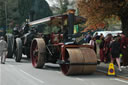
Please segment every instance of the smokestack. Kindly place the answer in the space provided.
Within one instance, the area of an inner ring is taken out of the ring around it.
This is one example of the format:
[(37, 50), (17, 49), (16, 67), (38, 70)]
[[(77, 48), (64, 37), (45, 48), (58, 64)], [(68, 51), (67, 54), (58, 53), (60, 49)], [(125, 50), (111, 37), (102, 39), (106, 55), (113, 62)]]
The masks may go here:
[(74, 31), (74, 25), (75, 17), (74, 19), (75, 14), (74, 16), (75, 12), (75, 10), (74, 9), (70, 9), (69, 11), (68, 9), (68, 35), (70, 40), (72, 37), (72, 35)]

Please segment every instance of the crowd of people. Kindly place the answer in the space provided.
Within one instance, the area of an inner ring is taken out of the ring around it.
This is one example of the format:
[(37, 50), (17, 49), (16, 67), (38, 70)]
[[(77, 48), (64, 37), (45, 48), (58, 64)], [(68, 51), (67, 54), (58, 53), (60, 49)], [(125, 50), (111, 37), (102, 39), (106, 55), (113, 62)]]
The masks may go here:
[[(90, 43), (88, 44), (94, 46), (94, 51), (98, 54), (97, 48), (101, 49), (99, 51), (100, 61), (106, 63), (110, 63), (110, 62), (118, 65), (118, 67), (119, 71), (123, 71), (121, 69), (122, 67), (126, 68), (124, 67), (128, 66), (128, 38), (123, 34), (119, 34), (116, 36), (112, 36), (112, 34), (108, 34), (105, 38), (104, 36), (101, 32), (100, 37), (97, 32), (93, 37), (89, 34), (91, 33), (88, 33), (85, 37), (85, 43)], [(100, 45), (97, 45), (98, 44)]]

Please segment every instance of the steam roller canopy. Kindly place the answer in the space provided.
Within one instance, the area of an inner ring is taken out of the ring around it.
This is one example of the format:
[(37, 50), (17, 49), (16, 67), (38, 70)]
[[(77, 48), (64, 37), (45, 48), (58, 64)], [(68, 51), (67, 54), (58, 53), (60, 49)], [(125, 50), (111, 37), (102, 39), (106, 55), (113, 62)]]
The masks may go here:
[(97, 58), (95, 53), (93, 49), (87, 48), (67, 48), (66, 50), (65, 57), (65, 61), (69, 61), (69, 64), (61, 64), (61, 68), (62, 72), (66, 75), (75, 74), (90, 74), (95, 72), (96, 70)]

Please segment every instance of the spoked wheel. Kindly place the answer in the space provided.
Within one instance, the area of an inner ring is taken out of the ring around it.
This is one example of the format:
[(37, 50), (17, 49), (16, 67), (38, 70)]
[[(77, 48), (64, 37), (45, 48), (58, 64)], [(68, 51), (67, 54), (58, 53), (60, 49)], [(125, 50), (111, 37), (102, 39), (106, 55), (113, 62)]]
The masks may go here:
[(16, 38), (15, 44), (14, 57), (14, 58), (16, 62), (20, 62), (22, 57), (22, 42), (20, 38)]
[(36, 68), (42, 68), (44, 66), (45, 62), (45, 51), (46, 51), (45, 47), (45, 43), (43, 39), (41, 38), (35, 38), (32, 42), (31, 46), (30, 53), (32, 60), (32, 65)]
[(96, 71), (96, 68), (97, 60), (95, 52), (91, 49), (89, 48), (67, 48), (66, 50), (65, 57), (65, 61), (67, 61), (70, 63), (66, 64), (62, 64), (60, 65), (61, 67), (62, 72), (66, 75), (77, 74), (90, 74)]
[(14, 41), (14, 36), (11, 34), (6, 34), (6, 36), (8, 47), (8, 51), (7, 56), (8, 58), (12, 58), (13, 57), (13, 53)]

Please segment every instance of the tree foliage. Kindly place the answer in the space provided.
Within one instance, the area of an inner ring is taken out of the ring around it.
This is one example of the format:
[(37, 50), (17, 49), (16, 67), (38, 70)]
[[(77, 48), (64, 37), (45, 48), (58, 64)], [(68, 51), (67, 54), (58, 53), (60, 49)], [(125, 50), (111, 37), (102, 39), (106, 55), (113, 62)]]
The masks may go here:
[(44, 0), (18, 0), (18, 2), (19, 12), (22, 17), (23, 21), (24, 20), (31, 17), (29, 16), (33, 16), (30, 18), (34, 18), (32, 19), (35, 20), (42, 18), (47, 17), (52, 15), (52, 11), (51, 11), (49, 6), (47, 2)]
[(128, 35), (128, 26), (126, 22), (128, 22), (128, 0), (77, 0), (77, 7), (78, 5), (80, 15), (81, 15), (87, 18), (88, 20), (87, 24), (95, 24), (101, 22), (103, 22), (106, 18), (110, 18), (112, 15), (116, 15), (119, 16), (120, 19), (122, 23), (122, 29), (124, 34), (127, 35)]
[[(10, 26), (11, 24), (12, 23), (17, 22), (18, 23), (19, 18), (20, 18), (17, 6), (18, 2), (17, 0), (0, 0), (0, 27), (5, 27), (6, 23), (6, 16), (5, 11), (6, 9), (7, 16), (7, 25)], [(6, 8), (4, 7), (6, 6)], [(5, 4), (6, 4), (6, 5), (5, 5)]]
[[(8, 26), (6, 27), (11, 28), (12, 28), (16, 25), (14, 24), (18, 24), (20, 25), (24, 22), (25, 22), (26, 19), (30, 18), (30, 15), (34, 13), (33, 17), (33, 21), (34, 20), (50, 16), (52, 15), (52, 11), (51, 11), (49, 6), (47, 2), (44, 0), (0, 0), (0, 28), (3, 27), (5, 28), (6, 26), (6, 17), (5, 10), (6, 10), (7, 16), (7, 24)], [(6, 6), (6, 7), (5, 9), (5, 4)], [(6, 4), (5, 3), (6, 1)]]
[[(29, 18), (29, 14), (32, 6), (33, 4), (31, 3), (35, 0), (18, 0), (18, 8), (19, 12), (22, 17), (23, 20)], [(21, 19), (21, 21), (22, 21), (22, 20)]]
[(2, 26), (5, 25), (5, 24), (6, 23), (1, 21), (5, 21), (5, 10), (3, 10), (4, 8), (4, 2), (1, 0), (0, 1), (0, 26), (4, 27)]
[(69, 5), (69, 1), (67, 0), (59, 0), (60, 8), (60, 13), (63, 13), (67, 11), (68, 7), (67, 6)]
[(52, 3), (53, 3), (51, 7), (53, 10), (55, 14), (61, 14), (65, 13), (68, 9), (69, 6), (73, 6), (75, 2), (75, 0), (52, 0), (54, 1), (50, 0), (46, 0), (48, 1)]

